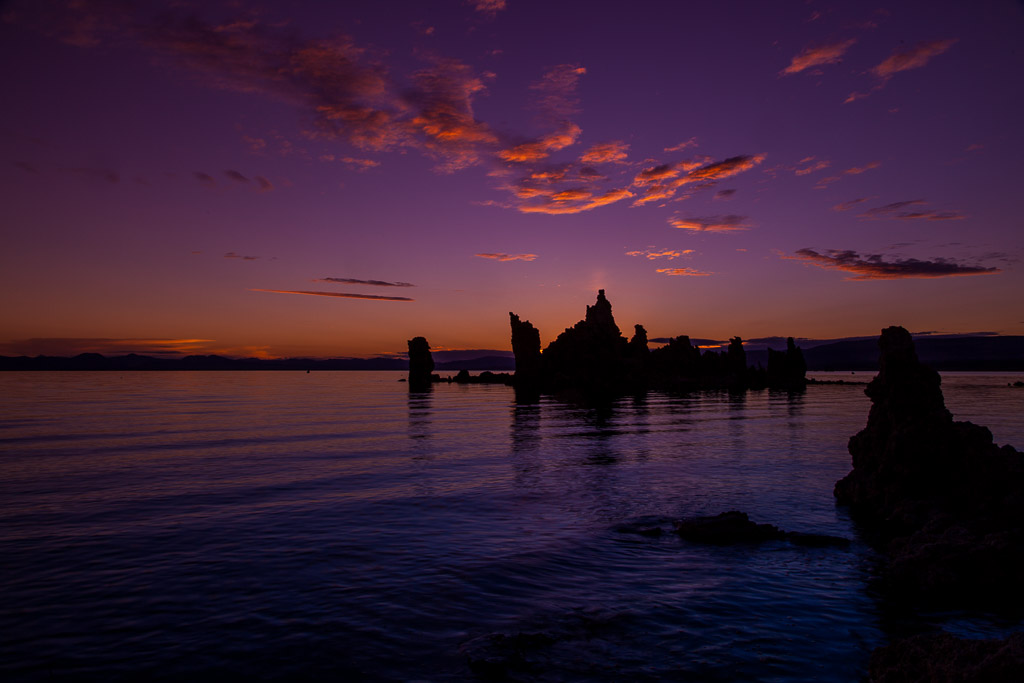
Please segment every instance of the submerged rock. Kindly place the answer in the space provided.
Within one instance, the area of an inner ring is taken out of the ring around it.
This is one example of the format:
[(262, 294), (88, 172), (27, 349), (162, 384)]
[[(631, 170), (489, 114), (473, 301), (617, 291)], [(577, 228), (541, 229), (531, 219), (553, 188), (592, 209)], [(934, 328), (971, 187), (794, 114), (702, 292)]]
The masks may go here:
[(748, 514), (738, 511), (728, 511), (715, 516), (696, 517), (679, 521), (675, 526), (676, 533), (685, 540), (694, 542), (718, 545), (747, 544), (778, 540), (791, 542), (797, 545), (817, 547), (835, 546), (844, 547), (849, 544), (848, 539), (822, 534), (784, 531), (771, 524), (759, 524), (750, 520)]

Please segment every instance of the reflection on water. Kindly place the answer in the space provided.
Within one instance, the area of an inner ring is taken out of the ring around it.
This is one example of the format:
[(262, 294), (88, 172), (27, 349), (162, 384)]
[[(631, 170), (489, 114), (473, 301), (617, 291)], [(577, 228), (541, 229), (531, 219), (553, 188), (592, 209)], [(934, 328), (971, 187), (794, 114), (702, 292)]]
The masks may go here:
[(431, 405), (433, 395), (432, 388), (424, 391), (408, 391), (408, 433), (411, 439), (421, 439), (430, 437)]
[[(615, 531), (623, 523), (741, 510), (786, 529), (854, 536), (849, 519), (832, 501), (832, 484), (849, 470), (846, 439), (864, 425), (869, 405), (859, 386), (819, 386), (803, 394), (706, 392), (626, 397), (602, 408), (567, 405), (550, 399), (518, 405), (509, 387), (444, 385), (414, 394), (391, 373), (280, 373), (8, 373), (0, 376), (0, 630), (12, 636), (0, 643), (0, 673), (7, 679), (56, 675), (99, 678), (204, 676), (459, 681), (473, 678), (472, 662), (497, 661), (512, 680), (858, 680), (886, 628), (866, 587), (872, 556), (861, 543), (848, 550), (797, 548), (775, 543), (758, 548), (710, 548), (687, 544), (672, 535), (645, 537)], [(955, 414), (989, 424), (998, 442), (1021, 442), (1024, 393), (973, 376), (946, 379), (947, 402)], [(984, 634), (991, 624), (963, 614), (962, 629)]]

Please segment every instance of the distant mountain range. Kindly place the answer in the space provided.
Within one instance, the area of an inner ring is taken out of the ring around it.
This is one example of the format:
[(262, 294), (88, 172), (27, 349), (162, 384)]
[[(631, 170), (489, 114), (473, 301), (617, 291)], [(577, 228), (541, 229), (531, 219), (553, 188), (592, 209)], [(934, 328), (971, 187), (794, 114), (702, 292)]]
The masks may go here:
[[(40, 356), (0, 357), (0, 371), (64, 370), (68, 371), (241, 370), (333, 371), (346, 370), (408, 370), (408, 360), (392, 357), (319, 359), (292, 358), (284, 359), (229, 358), (215, 355), (197, 355), (180, 358), (162, 358), (133, 354), (107, 357), (93, 352), (70, 357)], [(921, 361), (937, 370), (956, 371), (1024, 371), (1024, 336), (953, 336), (937, 337), (921, 336), (914, 340)], [(878, 349), (876, 337), (835, 341), (800, 340), (808, 369), (813, 371), (872, 370), (877, 368)], [(511, 372), (516, 367), (509, 352), (480, 350), (488, 355), (437, 362), (437, 372), (478, 371), (487, 370)], [(760, 344), (747, 349), (748, 364), (767, 366), (767, 350)], [(438, 352), (434, 357), (443, 356), (448, 352)]]

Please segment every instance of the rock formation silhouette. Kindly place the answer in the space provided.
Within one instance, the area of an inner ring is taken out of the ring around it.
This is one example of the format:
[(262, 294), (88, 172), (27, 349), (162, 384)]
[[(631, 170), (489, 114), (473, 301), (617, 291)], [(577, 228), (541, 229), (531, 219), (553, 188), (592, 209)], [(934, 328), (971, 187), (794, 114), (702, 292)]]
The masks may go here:
[(518, 315), (510, 312), (511, 342), (515, 360), (514, 386), (518, 397), (522, 400), (535, 399), (541, 391), (543, 376), (543, 366), (541, 352), (541, 345), (539, 331), (528, 321), (521, 321)]
[(996, 447), (989, 429), (969, 422), (955, 422), (945, 406), (938, 373), (919, 362), (910, 333), (900, 327), (889, 327), (880, 334), (880, 371), (865, 390), (872, 403), (866, 427), (849, 440), (854, 469), (836, 484), (834, 493), (839, 503), (848, 505), (888, 559), (883, 573), (884, 584), (900, 599), (936, 604), (1007, 606), (1024, 607), (1024, 456), (1009, 446)]
[(584, 319), (564, 331), (541, 352), (539, 331), (514, 313), (510, 313), (513, 352), (516, 360), (515, 386), (519, 397), (536, 396), (542, 393), (559, 393), (586, 399), (601, 399), (650, 388), (672, 390), (716, 388), (741, 390), (766, 387), (795, 390), (804, 388), (806, 367), (801, 351), (790, 341), (788, 350), (780, 353), (772, 375), (761, 368), (747, 367), (742, 339), (734, 336), (725, 352), (701, 351), (693, 346), (687, 336), (677, 337), (661, 348), (650, 350), (646, 331), (642, 325), (635, 325), (633, 337), (627, 341), (614, 319), (611, 305), (603, 289), (598, 291), (595, 304), (587, 307)]
[(430, 352), (430, 347), (426, 339), (421, 336), (408, 340), (409, 369), (408, 382), (410, 391), (423, 391), (429, 389), (433, 380), (434, 361)]
[(802, 351), (796, 346), (793, 337), (788, 337), (787, 342), (787, 347), (785, 351), (768, 350), (767, 382), (770, 387), (783, 389), (798, 390), (806, 386), (806, 374), (807, 366)]

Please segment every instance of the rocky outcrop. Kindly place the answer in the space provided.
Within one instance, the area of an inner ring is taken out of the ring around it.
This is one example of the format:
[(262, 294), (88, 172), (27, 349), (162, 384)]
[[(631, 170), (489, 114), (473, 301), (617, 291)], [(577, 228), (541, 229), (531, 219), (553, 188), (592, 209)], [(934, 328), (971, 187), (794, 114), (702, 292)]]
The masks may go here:
[(969, 422), (955, 422), (945, 406), (938, 373), (919, 362), (910, 333), (900, 327), (885, 328), (879, 341), (880, 355), (879, 372), (865, 390), (872, 403), (866, 427), (849, 440), (854, 469), (834, 486), (837, 502), (848, 506), (886, 557), (882, 580), (890, 595), (917, 602), (959, 605), (1024, 606), (1024, 528), (1024, 456), (1008, 446), (996, 447), (988, 429)]
[(805, 388), (807, 383), (806, 376), (807, 366), (801, 349), (796, 346), (793, 337), (788, 337), (787, 342), (787, 347), (785, 351), (768, 350), (767, 382), (769, 387), (787, 390), (799, 390)]
[(434, 363), (427, 340), (422, 336), (408, 340), (409, 369), (408, 382), (410, 391), (423, 391), (430, 388), (433, 376)]
[(682, 539), (694, 542), (717, 545), (750, 544), (772, 541), (787, 541), (797, 545), (818, 547), (831, 546), (845, 547), (849, 545), (849, 539), (829, 535), (797, 532), (786, 532), (771, 524), (759, 524), (750, 520), (747, 514), (739, 511), (729, 511), (715, 516), (691, 518), (679, 521), (675, 525), (675, 531)]
[(512, 347), (515, 358), (515, 371), (513, 383), (517, 394), (520, 398), (534, 398), (541, 392), (543, 381), (543, 369), (539, 331), (528, 321), (521, 321), (517, 314), (510, 312), (511, 338)]
[[(612, 307), (603, 290), (599, 290), (595, 304), (587, 307), (585, 318), (563, 332), (541, 352), (539, 332), (527, 321), (523, 321), (514, 313), (510, 313), (513, 352), (516, 358), (515, 384), (518, 395), (538, 395), (542, 393), (559, 393), (599, 399), (649, 388), (676, 390), (715, 388), (740, 390), (770, 386), (768, 374), (760, 368), (747, 367), (743, 341), (734, 336), (725, 352), (702, 351), (691, 345), (688, 337), (682, 336), (655, 350), (649, 350), (647, 333), (642, 325), (635, 325), (633, 337), (627, 341), (613, 318)], [(805, 367), (800, 350), (791, 343), (786, 352), (780, 352), (787, 362), (778, 372), (780, 388), (803, 388)]]
[(626, 372), (626, 354), (628, 342), (622, 335), (613, 317), (611, 304), (606, 298), (604, 290), (599, 290), (596, 302), (593, 306), (587, 306), (585, 318), (566, 330), (547, 346), (542, 355), (544, 376), (543, 385), (546, 391), (576, 393), (584, 397), (601, 397), (612, 396), (626, 389), (629, 378)]

